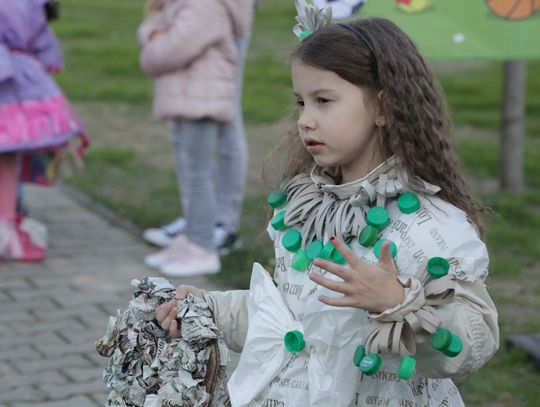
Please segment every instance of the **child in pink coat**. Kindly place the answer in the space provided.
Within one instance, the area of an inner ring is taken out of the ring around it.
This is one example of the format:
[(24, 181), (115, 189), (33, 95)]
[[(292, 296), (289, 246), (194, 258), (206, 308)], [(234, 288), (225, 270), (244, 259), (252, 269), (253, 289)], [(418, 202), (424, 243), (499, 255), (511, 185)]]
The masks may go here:
[[(177, 174), (184, 198), (182, 200), (183, 210), (187, 223), (185, 233), (176, 237), (167, 249), (147, 257), (145, 261), (149, 266), (159, 268), (165, 275), (177, 277), (220, 272), (219, 256), (214, 244), (213, 231), (217, 218), (216, 190), (214, 172), (216, 150), (221, 144), (224, 125), (232, 121), (238, 108), (235, 82), (238, 68), (236, 38), (248, 32), (250, 28), (254, 4), (253, 0), (154, 0), (149, 3), (147, 17), (138, 30), (139, 41), (142, 47), (140, 62), (143, 71), (155, 78), (154, 116), (171, 121), (173, 143), (177, 167)], [(220, 187), (225, 190), (245, 176), (245, 169), (239, 168), (238, 174), (221, 181)]]
[(31, 238), (21, 227), (16, 212), (17, 188), (17, 162), (27, 163), (21, 176), (28, 181), (43, 183), (43, 168), (36, 168), (43, 163), (33, 159), (39, 153), (46, 152), (53, 156), (66, 146), (69, 140), (82, 133), (82, 125), (66, 99), (49, 74), (61, 71), (63, 63), (62, 53), (56, 38), (48, 27), (44, 8), (45, 0), (1, 0), (0, 5), (0, 261), (5, 259), (21, 261), (41, 261), (45, 256), (45, 248), (34, 242)]

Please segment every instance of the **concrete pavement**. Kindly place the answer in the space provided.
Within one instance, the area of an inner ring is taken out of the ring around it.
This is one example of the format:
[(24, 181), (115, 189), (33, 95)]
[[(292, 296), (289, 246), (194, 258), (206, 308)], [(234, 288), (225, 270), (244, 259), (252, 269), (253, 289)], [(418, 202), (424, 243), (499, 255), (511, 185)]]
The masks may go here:
[[(118, 308), (125, 309), (131, 297), (130, 280), (160, 273), (148, 269), (143, 263), (143, 257), (154, 250), (140, 240), (83, 205), (57, 187), (49, 188), (28, 187), (26, 200), (31, 217), (45, 224), (49, 233), (49, 247), (47, 260), (40, 264), (0, 263), (0, 407), (72, 407), (104, 406), (107, 391), (101, 380), (101, 372), (108, 361), (96, 353), (93, 342), (103, 335), (109, 315), (114, 315)], [(182, 281), (208, 289), (217, 289), (205, 277)]]

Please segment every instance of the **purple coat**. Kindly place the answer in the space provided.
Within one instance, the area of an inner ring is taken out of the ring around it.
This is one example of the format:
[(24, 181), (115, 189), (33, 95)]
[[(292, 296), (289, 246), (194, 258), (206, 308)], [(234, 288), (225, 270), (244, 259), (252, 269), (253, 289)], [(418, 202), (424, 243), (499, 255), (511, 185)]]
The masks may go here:
[(0, 153), (28, 151), (40, 149), (54, 149), (67, 143), (69, 139), (82, 131), (81, 123), (59, 88), (49, 74), (61, 70), (63, 65), (63, 57), (58, 41), (48, 26), (43, 8), (44, 0), (0, 0)]

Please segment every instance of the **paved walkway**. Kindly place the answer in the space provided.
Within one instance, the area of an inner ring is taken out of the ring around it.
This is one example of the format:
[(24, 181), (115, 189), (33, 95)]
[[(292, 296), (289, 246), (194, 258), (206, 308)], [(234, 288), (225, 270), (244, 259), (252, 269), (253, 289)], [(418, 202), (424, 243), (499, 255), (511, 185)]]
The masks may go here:
[[(36, 265), (0, 262), (0, 407), (79, 407), (104, 406), (107, 391), (101, 380), (101, 374), (107, 360), (96, 353), (93, 342), (103, 335), (109, 315), (115, 314), (117, 308), (125, 309), (131, 297), (130, 280), (157, 274), (143, 265), (142, 258), (153, 250), (133, 236), (84, 207), (57, 188), (26, 188), (30, 216), (46, 224), (49, 232), (49, 245), (48, 258), (44, 263)], [(206, 278), (195, 278), (184, 282), (209, 289), (215, 289)]]

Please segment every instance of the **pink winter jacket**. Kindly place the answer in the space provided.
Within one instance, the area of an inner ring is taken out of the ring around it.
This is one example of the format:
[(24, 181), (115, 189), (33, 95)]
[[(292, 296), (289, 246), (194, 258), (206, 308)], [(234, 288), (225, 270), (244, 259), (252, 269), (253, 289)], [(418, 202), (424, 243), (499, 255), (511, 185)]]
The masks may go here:
[[(155, 78), (155, 88), (153, 112), (157, 118), (168, 119), (176, 118), (193, 119), (208, 118), (225, 123), (231, 121), (235, 113), (235, 78), (237, 66), (237, 52), (234, 39), (246, 33), (251, 25), (254, 4), (254, 0), (165, 0), (165, 7), (145, 20), (138, 29), (138, 38), (141, 45), (140, 64), (142, 71)], [(149, 40), (150, 34), (155, 30), (160, 30), (165, 32)]]

